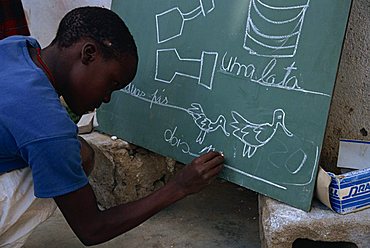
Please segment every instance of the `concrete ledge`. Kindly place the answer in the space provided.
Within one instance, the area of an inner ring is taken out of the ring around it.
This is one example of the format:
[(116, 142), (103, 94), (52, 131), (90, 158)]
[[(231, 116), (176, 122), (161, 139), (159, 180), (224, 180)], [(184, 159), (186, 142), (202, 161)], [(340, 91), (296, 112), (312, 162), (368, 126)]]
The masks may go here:
[(130, 144), (124, 140), (118, 139), (114, 140), (109, 136), (96, 132), (80, 135), (91, 145), (95, 152), (95, 167), (89, 178), (90, 182), (95, 193), (99, 204), (104, 208), (109, 208), (119, 204), (136, 200), (142, 198), (163, 186), (175, 172), (176, 161), (170, 158), (159, 155), (140, 147)]
[(298, 239), (309, 239), (314, 241), (339, 242), (350, 242), (355, 244), (360, 248), (368, 248), (370, 244), (370, 209), (366, 209), (358, 212), (342, 215), (335, 213), (316, 200), (314, 200), (311, 212), (305, 212), (267, 197), (259, 195), (259, 210), (261, 247), (266, 248), (291, 248), (294, 241)]

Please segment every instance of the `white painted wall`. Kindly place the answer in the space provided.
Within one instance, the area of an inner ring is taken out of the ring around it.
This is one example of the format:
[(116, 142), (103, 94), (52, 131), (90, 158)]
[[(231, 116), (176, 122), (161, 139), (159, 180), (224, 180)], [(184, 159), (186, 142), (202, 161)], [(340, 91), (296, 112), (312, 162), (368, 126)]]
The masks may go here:
[(99, 6), (107, 8), (110, 8), (112, 0), (22, 0), (22, 2), (26, 17), (31, 35), (37, 39), (42, 47), (47, 46), (52, 40), (55, 36), (59, 22), (66, 13), (73, 9), (77, 7), (84, 6)]

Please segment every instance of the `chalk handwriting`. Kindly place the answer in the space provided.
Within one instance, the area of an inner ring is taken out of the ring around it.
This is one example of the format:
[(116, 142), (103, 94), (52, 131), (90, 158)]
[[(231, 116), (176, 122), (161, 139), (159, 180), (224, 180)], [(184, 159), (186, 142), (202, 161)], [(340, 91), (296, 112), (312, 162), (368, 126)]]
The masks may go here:
[(199, 152), (202, 153), (206, 153), (211, 151), (215, 151), (217, 149), (215, 148), (214, 148), (212, 144), (210, 145), (205, 147)]
[(299, 86), (299, 79), (293, 74), (298, 71), (298, 67), (296, 66), (296, 62), (293, 61), (290, 65), (284, 68), (285, 72), (283, 77), (278, 81), (276, 74), (276, 68), (278, 61), (276, 58), (272, 58), (266, 65), (263, 69), (261, 75), (256, 74), (257, 69), (255, 65), (251, 63), (249, 64), (244, 64), (238, 61), (238, 56), (227, 58), (227, 53), (227, 52), (223, 55), (220, 67), (220, 72), (225, 74), (237, 76), (239, 77), (248, 78), (251, 82), (259, 84), (263, 86), (280, 88), (281, 89), (291, 90), (320, 95), (327, 96), (331, 96), (324, 93), (307, 90), (304, 89)]
[(177, 125), (173, 130), (169, 129), (166, 129), (164, 133), (164, 138), (166, 142), (167, 142), (173, 147), (179, 148), (184, 153), (190, 153), (190, 147), (188, 143), (175, 136), (176, 135), (177, 127)]
[(145, 92), (139, 89), (133, 84), (130, 84), (128, 85), (122, 89), (120, 91), (124, 92), (135, 97), (145, 97)]
[[(153, 103), (163, 105), (167, 105), (168, 103), (168, 98), (169, 97), (165, 96), (158, 95), (158, 90), (159, 92), (158, 88), (153, 94), (151, 94), (152, 99), (151, 97), (150, 110), (152, 107)], [(166, 90), (164, 89), (161, 91), (163, 92)]]

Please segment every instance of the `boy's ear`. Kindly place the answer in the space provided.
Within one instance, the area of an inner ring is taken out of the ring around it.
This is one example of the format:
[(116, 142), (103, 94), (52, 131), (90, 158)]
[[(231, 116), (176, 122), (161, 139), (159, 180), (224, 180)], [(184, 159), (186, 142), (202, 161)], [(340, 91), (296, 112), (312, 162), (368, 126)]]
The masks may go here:
[(88, 42), (83, 45), (81, 52), (82, 63), (86, 65), (87, 65), (91, 62), (94, 61), (97, 55), (97, 48), (95, 44), (91, 42)]

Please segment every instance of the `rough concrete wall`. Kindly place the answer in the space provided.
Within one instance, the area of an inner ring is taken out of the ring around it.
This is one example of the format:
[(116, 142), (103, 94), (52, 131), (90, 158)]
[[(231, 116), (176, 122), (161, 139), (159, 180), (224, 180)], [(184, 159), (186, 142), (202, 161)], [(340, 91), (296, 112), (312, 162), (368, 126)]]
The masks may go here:
[(100, 206), (107, 209), (120, 204), (133, 201), (144, 197), (165, 185), (175, 172), (176, 161), (172, 159), (156, 154), (147, 150), (128, 143), (120, 139), (112, 140), (109, 136), (95, 132), (81, 136), (92, 146), (95, 151), (95, 167), (89, 178), (92, 187), (95, 193)]
[(340, 138), (363, 140), (370, 140), (370, 48), (370, 0), (353, 0), (350, 16), (340, 63), (331, 107), (325, 136), (320, 165), (329, 170), (336, 171), (334, 167), (336, 164)]
[[(261, 245), (261, 248), (272, 248), (315, 247), (362, 248), (369, 248), (370, 240), (370, 225), (369, 221), (370, 215), (370, 209), (367, 209), (353, 213), (344, 215), (340, 215), (329, 209), (316, 200), (313, 200), (311, 212), (306, 212), (262, 195), (258, 196)], [(301, 241), (299, 245), (297, 243), (298, 239)], [(317, 241), (314, 245), (313, 241)]]

